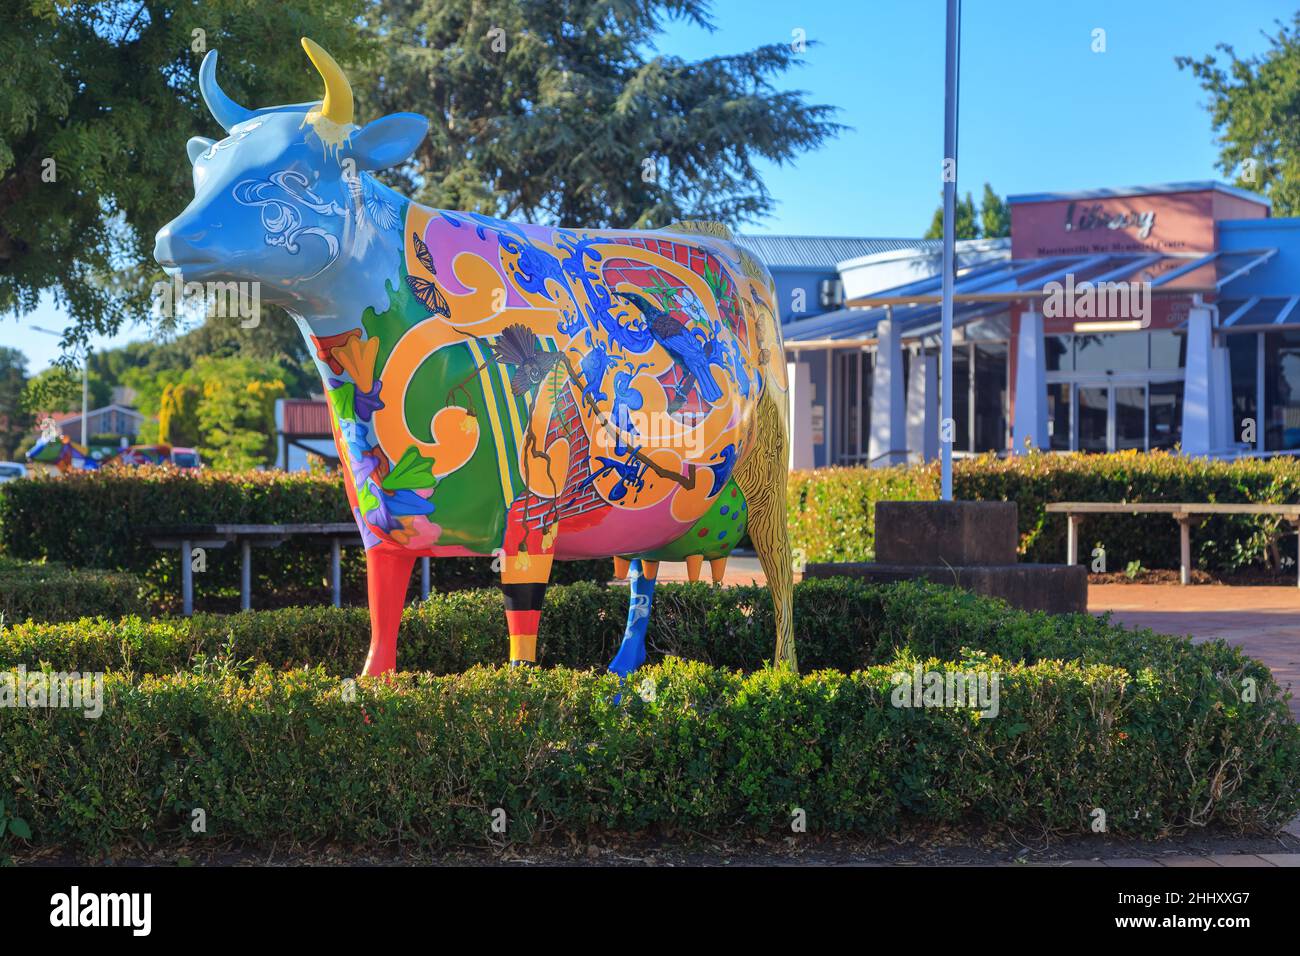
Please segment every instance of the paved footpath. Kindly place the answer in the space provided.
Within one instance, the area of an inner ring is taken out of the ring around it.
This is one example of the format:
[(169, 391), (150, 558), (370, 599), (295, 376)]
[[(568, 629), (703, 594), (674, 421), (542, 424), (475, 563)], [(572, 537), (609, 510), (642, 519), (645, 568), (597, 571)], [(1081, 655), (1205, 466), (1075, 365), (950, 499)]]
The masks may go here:
[(1165, 585), (1109, 584), (1089, 586), (1089, 610), (1095, 613), (1111, 611), (1116, 622), (1130, 626), (1145, 626), (1162, 633), (1191, 636), (1196, 643), (1220, 637), (1267, 665), (1281, 685), (1291, 687), (1294, 695), (1290, 703), (1292, 714), (1300, 721), (1300, 588), (1208, 585)]

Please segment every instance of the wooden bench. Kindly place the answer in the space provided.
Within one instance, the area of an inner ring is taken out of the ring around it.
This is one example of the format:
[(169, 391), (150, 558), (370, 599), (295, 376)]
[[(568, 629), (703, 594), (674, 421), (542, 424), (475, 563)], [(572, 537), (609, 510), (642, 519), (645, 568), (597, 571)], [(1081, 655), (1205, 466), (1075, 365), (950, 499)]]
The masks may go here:
[[(362, 540), (355, 524), (350, 522), (265, 525), (251, 524), (200, 524), (155, 526), (144, 528), (143, 533), (157, 549), (179, 550), (181, 574), (183, 614), (189, 617), (193, 612), (193, 548), (221, 549), (231, 544), (239, 544), (241, 551), (241, 610), (248, 610), (251, 606), (251, 548), (275, 548), (290, 538), (314, 538), (327, 540), (330, 546), (330, 575), (333, 606), (341, 605), (341, 548), (345, 546), (361, 546)], [(430, 586), (429, 558), (425, 557), (421, 563), (422, 598), (427, 598)]]
[[(1067, 515), (1067, 564), (1077, 564), (1079, 531), (1085, 515), (1150, 514), (1168, 514), (1178, 522), (1180, 529), (1180, 581), (1184, 586), (1190, 583), (1191, 558), (1190, 530), (1193, 525), (1212, 515), (1272, 515), (1287, 519), (1300, 530), (1300, 504), (1236, 503), (1165, 503), (1056, 502), (1045, 505), (1047, 513), (1059, 513)], [(1300, 560), (1297, 571), (1300, 576)]]

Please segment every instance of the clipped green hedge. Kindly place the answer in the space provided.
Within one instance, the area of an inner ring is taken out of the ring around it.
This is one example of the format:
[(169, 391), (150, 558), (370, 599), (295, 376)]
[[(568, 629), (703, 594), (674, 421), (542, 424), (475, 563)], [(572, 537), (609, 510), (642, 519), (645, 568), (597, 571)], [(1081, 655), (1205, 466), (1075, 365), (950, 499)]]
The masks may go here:
[[(802, 671), (834, 669), (845, 673), (893, 660), (901, 652), (953, 661), (986, 654), (1029, 665), (1052, 659), (1120, 667), (1135, 676), (1148, 669), (1194, 683), (1203, 671), (1243, 674), (1263, 686), (1273, 682), (1269, 669), (1221, 640), (1192, 645), (1188, 639), (1112, 624), (1105, 616), (1031, 613), (959, 589), (918, 581), (879, 585), (846, 578), (806, 580), (795, 586), (795, 639)], [(319, 667), (332, 676), (350, 676), (361, 670), (369, 640), (368, 616), (363, 608), (312, 607), (178, 618), (85, 619), (74, 623), (13, 625), (0, 632), (0, 668), (46, 664), (56, 669), (164, 674), (213, 661), (266, 664), (276, 668)], [(674, 656), (719, 667), (755, 671), (771, 660), (774, 629), (771, 600), (766, 588), (664, 583), (657, 588), (646, 637), (651, 662)], [(435, 595), (405, 609), (398, 641), (398, 667), (444, 675), (505, 662), (508, 643), (500, 592), (487, 589)], [(617, 651), (627, 613), (628, 591), (581, 583), (549, 588), (539, 638), (539, 659), (546, 665), (602, 669)]]
[[(991, 455), (953, 462), (953, 497), (964, 500), (1009, 500), (1018, 503), (1023, 560), (1057, 564), (1065, 559), (1066, 516), (1046, 514), (1044, 505), (1056, 501), (1300, 503), (1300, 459), (1289, 457), (1220, 461), (1156, 452), (1123, 452), (1109, 455), (1035, 454), (1000, 459)], [(792, 540), (809, 562), (871, 560), (874, 552), (874, 503), (879, 500), (932, 500), (939, 496), (938, 463), (908, 468), (836, 468), (792, 473), (788, 494)], [(1217, 573), (1269, 564), (1275, 547), (1279, 557), (1296, 558), (1296, 536), (1283, 520), (1261, 516), (1221, 516), (1208, 519), (1191, 535), (1195, 566)], [(1179, 528), (1170, 516), (1089, 516), (1084, 520), (1081, 556), (1089, 558), (1094, 547), (1104, 547), (1108, 571), (1122, 571), (1134, 560), (1147, 568), (1178, 568)]]
[(113, 617), (144, 614), (148, 609), (143, 596), (143, 583), (137, 576), (123, 572), (71, 569), (56, 563), (18, 561), (0, 556), (0, 619), (10, 623), (32, 620), (45, 622), (77, 620), (92, 608), (98, 613)]
[[(0, 798), (30, 825), (37, 845), (101, 851), (120, 846), (194, 847), (206, 840), (282, 846), (320, 841), (377, 846), (448, 846), (600, 831), (726, 833), (788, 829), (794, 807), (805, 810), (809, 830), (891, 834), (908, 823), (989, 825), (1043, 833), (1087, 833), (1100, 807), (1113, 833), (1158, 837), (1196, 826), (1272, 833), (1300, 812), (1300, 732), (1269, 669), (1219, 640), (1200, 644), (1083, 615), (1051, 616), (1014, 610), (1001, 602), (921, 581), (877, 585), (829, 578), (796, 586), (796, 637), (805, 677), (769, 669), (773, 612), (765, 589), (661, 584), (648, 632), (652, 663), (627, 688), (602, 672), (622, 631), (627, 592), (584, 584), (551, 588), (542, 627), (541, 659), (558, 666), (531, 672), (484, 666), (503, 661), (506, 639), (498, 591), (450, 593), (406, 609), (398, 666), (423, 673), (345, 682), (361, 664), (369, 632), (363, 609), (311, 608), (175, 619), (20, 624), (0, 631), (0, 669), (108, 670), (103, 716), (88, 720), (78, 710), (10, 708), (0, 711)], [(922, 668), (999, 674), (999, 715), (979, 721), (970, 709), (900, 708), (891, 703), (892, 674)], [(198, 837), (189, 828), (193, 808), (204, 809), (209, 832)], [(496, 807), (507, 813), (504, 835), (489, 828)]]
[[(141, 530), (152, 525), (235, 523), (255, 524), (353, 522), (353, 518), (339, 475), (273, 471), (230, 472), (143, 467), (37, 476), (29, 480), (0, 484), (0, 551), (16, 559), (57, 561), (69, 566), (131, 571), (145, 579), (147, 599), (160, 610), (178, 610), (180, 597), (180, 567), (175, 550), (156, 550)], [(254, 550), (252, 566), (255, 602), (284, 592), (302, 600), (328, 599), (328, 549), (324, 542), (296, 539), (273, 550)], [(194, 576), (196, 606), (203, 607), (206, 600), (224, 594), (228, 604), (237, 597), (241, 569), (239, 548), (208, 549), (204, 571)], [(490, 558), (450, 558), (431, 561), (431, 587), (438, 590), (484, 587), (498, 580)], [(365, 601), (365, 562), (361, 547), (343, 549), (341, 569), (344, 591), (357, 601)], [(553, 579), (562, 584), (580, 580), (608, 580), (609, 562), (557, 562)], [(100, 610), (91, 604), (76, 608), (77, 615), (94, 614)]]
[[(906, 661), (847, 674), (825, 671), (800, 677), (778, 669), (745, 674), (677, 660), (648, 668), (638, 677), (641, 693), (622, 692), (609, 675), (560, 668), (540, 671), (477, 668), (455, 676), (408, 675), (349, 686), (318, 671), (182, 674), (140, 679), (110, 674), (103, 717), (88, 721), (74, 711), (16, 710), (0, 722), (0, 775), (38, 845), (101, 851), (123, 844), (195, 848), (221, 840), (283, 848), (320, 842), (377, 847), (481, 844), (608, 831), (678, 833), (790, 832), (793, 811), (803, 809), (808, 830), (892, 834), (910, 822), (984, 824), (1035, 833), (1086, 833), (1100, 807), (1113, 834), (1160, 836), (1197, 826), (1273, 833), (1299, 810), (1300, 729), (1278, 718), (1275, 700), (1242, 706), (1226, 675), (1192, 687), (1111, 667), (1046, 661), (1024, 666), (991, 659), (965, 666), (999, 672), (1001, 714), (983, 721), (963, 709), (893, 707), (891, 674)], [(190, 831), (195, 808), (205, 811), (207, 834)], [(506, 832), (491, 832), (496, 808), (505, 811)]]
[[(979, 500), (1015, 500), (1018, 506), (1023, 551), (1028, 561), (1055, 563), (1065, 560), (1066, 516), (1045, 514), (1044, 505), (1056, 501), (1300, 503), (1300, 459), (1287, 456), (1229, 461), (1193, 458), (1161, 452), (1127, 452), (1108, 455), (1034, 455), (999, 460), (990, 456), (954, 465), (954, 496)], [(1282, 556), (1296, 558), (1296, 536), (1284, 520), (1261, 516), (1215, 516), (1196, 527), (1191, 535), (1194, 565), (1216, 573), (1264, 565), (1274, 544)], [(1148, 568), (1177, 568), (1179, 560), (1179, 531), (1171, 516), (1087, 516), (1082, 525), (1081, 559), (1099, 546), (1105, 549), (1107, 571), (1122, 571), (1133, 560)]]

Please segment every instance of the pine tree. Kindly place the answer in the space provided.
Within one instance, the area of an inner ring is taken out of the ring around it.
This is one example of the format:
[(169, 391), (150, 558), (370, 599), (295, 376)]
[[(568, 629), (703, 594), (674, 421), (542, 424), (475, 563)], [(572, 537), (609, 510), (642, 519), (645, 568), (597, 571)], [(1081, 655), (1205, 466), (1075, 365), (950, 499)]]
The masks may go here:
[(774, 82), (798, 62), (800, 53), (781, 43), (690, 62), (668, 54), (648, 55), (667, 18), (674, 16), (713, 29), (707, 0), (650, 0), (612, 4), (595, 0), (424, 0), (418, 3), (389, 0), (375, 4), (369, 26), (381, 39), (373, 66), (353, 84), (365, 117), (401, 110), (423, 113), (433, 126), (406, 178), (421, 200), (439, 208), (471, 210), (506, 218), (565, 225), (600, 227), (661, 226), (682, 217), (718, 220), (733, 225), (762, 216), (773, 204), (754, 163), (760, 158), (786, 163), (838, 132), (831, 107), (809, 104), (801, 93), (777, 90)]

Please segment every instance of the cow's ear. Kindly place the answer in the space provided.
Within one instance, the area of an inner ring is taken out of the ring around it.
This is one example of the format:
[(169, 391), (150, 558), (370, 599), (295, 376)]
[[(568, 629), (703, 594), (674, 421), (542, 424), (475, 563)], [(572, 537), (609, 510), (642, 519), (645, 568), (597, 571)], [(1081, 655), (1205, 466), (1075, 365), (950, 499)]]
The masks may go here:
[(195, 163), (200, 155), (205, 152), (214, 144), (214, 140), (203, 137), (196, 136), (189, 139), (186, 147), (188, 156), (191, 164)]
[(396, 113), (382, 117), (367, 124), (352, 135), (349, 141), (349, 150), (359, 169), (367, 170), (379, 170), (399, 164), (409, 158), (426, 135), (429, 127), (428, 119), (413, 113)]

